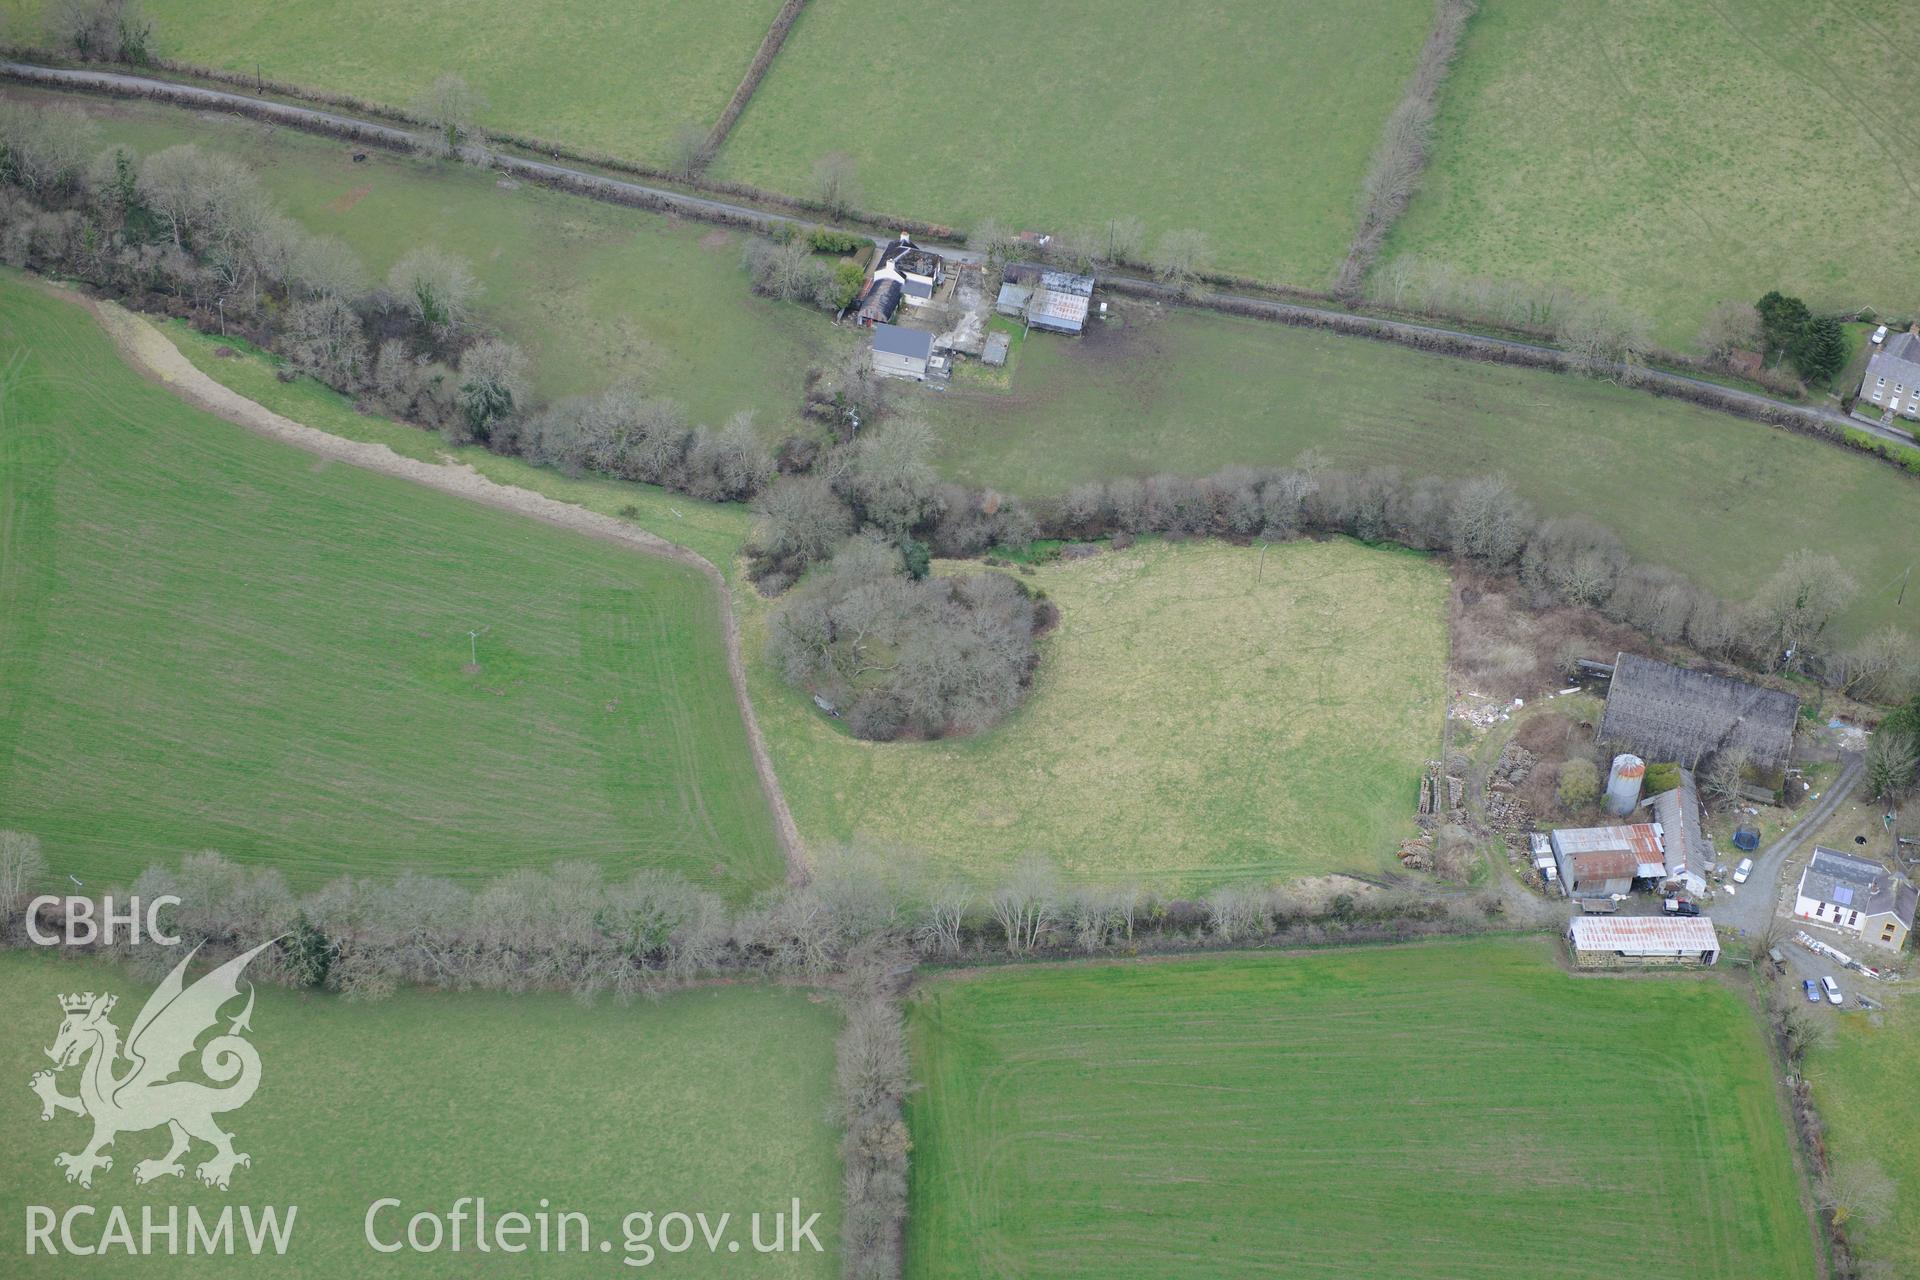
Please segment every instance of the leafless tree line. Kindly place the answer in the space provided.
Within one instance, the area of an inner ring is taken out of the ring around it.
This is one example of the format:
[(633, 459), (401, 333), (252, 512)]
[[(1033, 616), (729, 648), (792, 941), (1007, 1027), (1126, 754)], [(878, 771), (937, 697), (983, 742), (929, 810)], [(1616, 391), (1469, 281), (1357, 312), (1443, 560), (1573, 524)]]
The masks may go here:
[(1413, 76), (1389, 119), (1362, 183), (1360, 221), (1335, 283), (1338, 296), (1356, 297), (1393, 224), (1401, 217), (1417, 190), (1430, 153), (1440, 92), (1458, 49), (1459, 41), (1477, 7), (1477, 0), (1437, 0), (1434, 25), (1420, 52)]

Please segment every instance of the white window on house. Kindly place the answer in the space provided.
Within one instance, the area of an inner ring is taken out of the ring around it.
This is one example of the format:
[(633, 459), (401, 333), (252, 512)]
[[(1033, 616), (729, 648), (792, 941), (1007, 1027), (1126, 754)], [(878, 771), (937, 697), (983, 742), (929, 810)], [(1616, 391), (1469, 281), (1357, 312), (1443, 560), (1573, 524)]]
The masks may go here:
[(1882, 400), (1884, 394), (1881, 390), (1875, 389), (1871, 398), (1877, 402)]
[(1876, 386), (1882, 388), (1885, 386), (1886, 380), (1884, 376), (1882, 376), (1877, 379)]
[(1851, 911), (1847, 921), (1847, 927), (1852, 928), (1858, 928), (1859, 914), (1857, 911)]

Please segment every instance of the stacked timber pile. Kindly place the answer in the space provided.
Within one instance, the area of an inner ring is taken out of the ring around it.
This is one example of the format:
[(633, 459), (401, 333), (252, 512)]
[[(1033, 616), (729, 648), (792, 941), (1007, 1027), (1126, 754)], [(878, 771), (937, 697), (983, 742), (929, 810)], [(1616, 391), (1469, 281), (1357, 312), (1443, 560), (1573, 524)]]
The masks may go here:
[(1527, 834), (1535, 828), (1535, 815), (1518, 794), (1518, 789), (1532, 773), (1537, 763), (1534, 753), (1510, 741), (1489, 773), (1485, 798), (1485, 808), (1489, 821), (1512, 851), (1524, 857), (1531, 853)]

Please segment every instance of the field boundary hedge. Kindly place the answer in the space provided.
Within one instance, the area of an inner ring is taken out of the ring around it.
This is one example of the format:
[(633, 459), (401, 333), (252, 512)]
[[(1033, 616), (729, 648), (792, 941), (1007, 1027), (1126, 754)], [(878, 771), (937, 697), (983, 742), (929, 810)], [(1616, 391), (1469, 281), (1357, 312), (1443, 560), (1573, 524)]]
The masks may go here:
[(770, 68), (805, 5), (807, 0), (785, 0), (741, 82), (709, 133), (704, 148), (708, 158), (716, 154), (727, 138)]
[(1424, 42), (1407, 89), (1387, 121), (1363, 182), (1361, 216), (1348, 252), (1337, 277), (1334, 293), (1346, 299), (1355, 296), (1378, 256), (1387, 235), (1415, 196), (1431, 156), (1434, 124), (1442, 90), (1456, 56), (1461, 38), (1477, 9), (1477, 0), (1437, 0), (1434, 26)]

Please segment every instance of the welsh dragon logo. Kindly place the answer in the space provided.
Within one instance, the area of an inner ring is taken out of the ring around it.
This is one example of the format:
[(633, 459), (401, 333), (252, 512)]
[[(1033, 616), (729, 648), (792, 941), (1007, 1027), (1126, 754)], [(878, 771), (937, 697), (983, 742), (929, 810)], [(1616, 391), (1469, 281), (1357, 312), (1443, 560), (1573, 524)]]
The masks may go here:
[[(167, 1126), (171, 1146), (161, 1158), (141, 1160), (133, 1167), (136, 1184), (185, 1173), (181, 1160), (195, 1139), (214, 1147), (213, 1155), (195, 1169), (198, 1181), (225, 1191), (235, 1166), (250, 1165), (250, 1156), (234, 1149), (233, 1136), (218, 1125), (214, 1116), (240, 1108), (253, 1096), (261, 1077), (258, 1053), (241, 1033), (250, 1030), (254, 988), (248, 983), (246, 1007), (199, 1051), (200, 1072), (223, 1088), (176, 1078), (203, 1033), (217, 1025), (221, 1008), (239, 996), (240, 975), (252, 959), (274, 943), (268, 942), (231, 960), (187, 987), (182, 979), (198, 947), (170, 972), (141, 1008), (123, 1047), (117, 1027), (109, 1019), (118, 997), (88, 993), (60, 997), (64, 1018), (54, 1045), (45, 1051), (56, 1067), (35, 1073), (29, 1085), (42, 1101), (42, 1121), (62, 1110), (93, 1119), (93, 1135), (82, 1151), (55, 1156), (68, 1181), (90, 1189), (95, 1170), (111, 1171), (113, 1159), (104, 1153), (118, 1135)], [(57, 1073), (79, 1067), (79, 1094), (71, 1097), (58, 1092)]]

